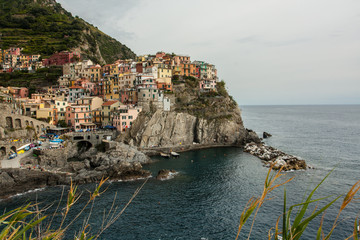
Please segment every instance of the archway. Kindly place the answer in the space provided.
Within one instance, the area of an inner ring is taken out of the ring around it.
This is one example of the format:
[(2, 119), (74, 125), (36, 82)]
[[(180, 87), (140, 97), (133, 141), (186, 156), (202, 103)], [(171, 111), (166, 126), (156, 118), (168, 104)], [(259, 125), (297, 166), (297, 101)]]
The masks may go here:
[(77, 144), (77, 146), (79, 154), (83, 153), (89, 150), (93, 145), (88, 141), (79, 141)]
[(32, 121), (30, 121), (30, 125), (33, 129), (34, 127), (34, 125)]
[(25, 122), (26, 127), (27, 126), (29, 126), (29, 121), (27, 119)]
[(40, 126), (42, 131), (43, 131), (43, 130), (45, 127), (42, 123)]
[(37, 133), (41, 132), (40, 131), (40, 128), (37, 124), (36, 129)]
[(84, 140), (84, 137), (82, 136), (74, 136), (73, 140)]
[(5, 147), (1, 147), (0, 149), (1, 157), (6, 156), (6, 148)]
[(6, 127), (11, 128), (13, 128), (13, 124), (12, 117), (6, 117)]
[(14, 147), (13, 145), (10, 149), (15, 153), (17, 152), (16, 149), (15, 145)]
[(15, 128), (22, 128), (21, 119), (15, 119)]

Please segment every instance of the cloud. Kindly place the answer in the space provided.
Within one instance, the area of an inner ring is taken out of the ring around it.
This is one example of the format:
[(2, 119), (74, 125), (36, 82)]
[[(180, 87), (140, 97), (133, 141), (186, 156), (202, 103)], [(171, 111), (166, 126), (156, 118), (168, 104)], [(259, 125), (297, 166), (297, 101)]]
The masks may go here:
[[(334, 99), (340, 103), (360, 103), (360, 82), (353, 80), (360, 78), (360, 73), (358, 69), (360, 52), (360, 25), (358, 19), (360, 15), (360, 1), (348, 0), (291, 0), (245, 0), (241, 1), (233, 0), (216, 1), (200, 0), (193, 1), (161, 0), (146, 1), (142, 0), (59, 0), (66, 9), (90, 22), (109, 35), (124, 43), (138, 54), (153, 53), (159, 50), (178, 53), (186, 53), (194, 59), (203, 60), (216, 65), (220, 79), (225, 79), (232, 95), (242, 104), (278, 104), (282, 102), (290, 104), (316, 103), (323, 99)], [(344, 92), (348, 93), (348, 101), (343, 98)]]

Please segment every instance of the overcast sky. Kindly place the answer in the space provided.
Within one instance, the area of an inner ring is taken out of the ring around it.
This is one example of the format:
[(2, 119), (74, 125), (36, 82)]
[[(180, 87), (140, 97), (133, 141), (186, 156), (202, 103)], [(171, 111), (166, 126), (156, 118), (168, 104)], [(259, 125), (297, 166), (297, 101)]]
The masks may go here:
[(360, 104), (360, 0), (202, 0), (58, 0), (64, 8), (91, 23), (107, 34), (115, 38), (132, 49), (138, 55), (162, 51), (190, 55), (192, 60), (203, 60), (216, 65), (219, 77), (225, 81), (230, 92), (240, 105), (295, 104)]

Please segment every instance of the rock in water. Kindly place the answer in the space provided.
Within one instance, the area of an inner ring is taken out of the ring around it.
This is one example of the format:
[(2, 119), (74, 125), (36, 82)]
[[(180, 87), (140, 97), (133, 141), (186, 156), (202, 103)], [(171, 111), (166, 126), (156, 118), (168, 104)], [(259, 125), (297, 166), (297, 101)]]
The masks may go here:
[(178, 173), (174, 170), (171, 170), (163, 169), (159, 171), (157, 176), (156, 179), (159, 180), (165, 180), (173, 178), (173, 176), (177, 174)]
[(258, 144), (256, 143), (249, 143), (244, 147), (244, 151), (256, 156), (267, 163), (268, 163), (268, 166), (272, 166), (274, 170), (278, 170), (283, 167), (283, 171), (306, 169), (308, 168), (305, 161), (299, 158), (292, 155), (287, 154), (281, 151), (270, 146), (268, 146), (263, 143)]
[(267, 138), (271, 137), (272, 135), (266, 132), (263, 132), (263, 137), (264, 139)]

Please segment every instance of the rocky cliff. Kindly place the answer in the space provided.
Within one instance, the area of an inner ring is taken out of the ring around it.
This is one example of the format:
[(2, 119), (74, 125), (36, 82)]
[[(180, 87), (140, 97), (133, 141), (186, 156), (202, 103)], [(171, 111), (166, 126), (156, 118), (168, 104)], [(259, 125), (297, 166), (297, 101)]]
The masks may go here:
[(173, 96), (167, 96), (176, 100), (170, 112), (166, 112), (162, 109), (145, 111), (141, 113), (130, 130), (122, 137), (125, 142), (143, 148), (188, 148), (197, 148), (203, 146), (242, 146), (246, 143), (251, 141), (260, 142), (255, 133), (244, 128), (239, 107), (236, 103), (228, 94), (223, 83), (219, 84), (217, 92), (207, 93), (201, 93), (198, 88), (198, 79), (191, 78), (175, 84)]

